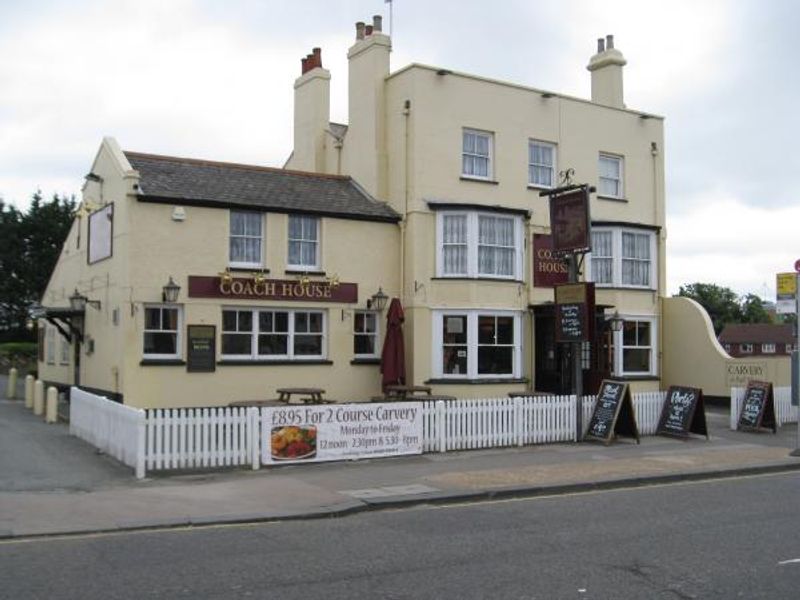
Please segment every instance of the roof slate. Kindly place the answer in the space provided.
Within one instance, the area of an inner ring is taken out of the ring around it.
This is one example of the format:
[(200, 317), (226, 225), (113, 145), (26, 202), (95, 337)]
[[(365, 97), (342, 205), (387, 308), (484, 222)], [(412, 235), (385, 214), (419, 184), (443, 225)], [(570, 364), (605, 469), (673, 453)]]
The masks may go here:
[(792, 324), (767, 324), (759, 323), (757, 324), (727, 324), (720, 334), (719, 341), (723, 343), (793, 343), (795, 340)]
[(350, 177), (294, 171), (265, 167), (164, 156), (125, 151), (125, 155), (131, 165), (140, 175), (140, 201), (164, 201), (224, 208), (237, 207), (278, 212), (294, 212), (363, 220), (398, 222), (401, 216), (385, 203), (374, 199)]

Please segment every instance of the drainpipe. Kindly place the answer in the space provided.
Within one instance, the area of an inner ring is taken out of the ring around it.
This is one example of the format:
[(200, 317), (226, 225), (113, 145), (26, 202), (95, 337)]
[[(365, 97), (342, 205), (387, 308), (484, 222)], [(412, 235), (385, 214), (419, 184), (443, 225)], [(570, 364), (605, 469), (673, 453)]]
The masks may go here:
[(409, 165), (410, 161), (409, 150), (409, 121), (411, 109), (411, 104), (410, 100), (406, 99), (402, 113), (404, 117), (404, 202), (403, 217), (400, 223), (400, 293), (405, 305), (406, 298), (405, 289), (405, 258), (406, 236), (406, 228), (409, 209)]

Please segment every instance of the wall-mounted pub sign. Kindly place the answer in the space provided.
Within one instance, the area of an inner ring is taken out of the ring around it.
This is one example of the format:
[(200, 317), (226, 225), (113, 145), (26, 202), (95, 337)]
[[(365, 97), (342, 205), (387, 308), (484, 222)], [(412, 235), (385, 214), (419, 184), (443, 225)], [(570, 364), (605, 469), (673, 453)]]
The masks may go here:
[(345, 303), (358, 303), (358, 285), (354, 283), (335, 283), (328, 281), (309, 281), (262, 279), (256, 278), (188, 276), (188, 296), (200, 298), (218, 298), (260, 300), (301, 301)]
[(533, 234), (533, 278), (535, 287), (553, 287), (560, 284), (564, 284), (568, 282), (568, 267), (566, 262), (563, 257), (555, 256), (552, 249), (552, 236), (543, 234)]
[(556, 318), (556, 341), (560, 343), (592, 341), (594, 330), (595, 294), (594, 283), (575, 283), (555, 286)]

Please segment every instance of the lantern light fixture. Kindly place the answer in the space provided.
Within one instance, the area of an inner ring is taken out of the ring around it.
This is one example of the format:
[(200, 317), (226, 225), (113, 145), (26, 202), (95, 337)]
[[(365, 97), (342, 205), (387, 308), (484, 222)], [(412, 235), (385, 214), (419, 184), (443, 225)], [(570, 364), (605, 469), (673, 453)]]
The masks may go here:
[(388, 297), (383, 291), (380, 286), (379, 289), (371, 298), (367, 300), (367, 309), (374, 310), (380, 312), (384, 309), (387, 301)]
[(170, 276), (167, 284), (163, 286), (162, 291), (162, 301), (169, 303), (176, 303), (180, 290), (180, 286), (174, 282), (173, 278)]
[(99, 300), (89, 300), (86, 296), (81, 294), (76, 288), (72, 296), (69, 297), (70, 306), (73, 311), (84, 312), (87, 304), (100, 311), (101, 303)]

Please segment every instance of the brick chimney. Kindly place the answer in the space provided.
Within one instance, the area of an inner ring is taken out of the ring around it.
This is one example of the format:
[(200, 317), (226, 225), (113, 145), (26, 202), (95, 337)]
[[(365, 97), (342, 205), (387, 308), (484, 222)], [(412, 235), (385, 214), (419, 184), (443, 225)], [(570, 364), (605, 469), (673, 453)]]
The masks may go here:
[(351, 156), (358, 155), (358, 160), (353, 161), (349, 173), (372, 194), (381, 197), (384, 191), (382, 187), (386, 168), (385, 141), (385, 78), (389, 75), (390, 65), (391, 40), (382, 30), (382, 16), (375, 15), (370, 26), (358, 21), (355, 26), (355, 42), (348, 52), (349, 70), (348, 103), (349, 102), (347, 144)]
[(627, 63), (621, 52), (614, 48), (614, 40), (613, 35), (607, 35), (605, 39), (599, 37), (598, 41), (597, 54), (591, 57), (590, 62), (587, 68), (591, 73), (591, 98), (593, 102), (615, 107), (624, 108), (623, 89), (623, 78), (622, 67)]
[(326, 131), (329, 127), (330, 113), (330, 72), (322, 67), (321, 48), (315, 47), (311, 53), (301, 59), (301, 76), (296, 79), (294, 85), (294, 149), (292, 159), (292, 168), (303, 170), (322, 172), (326, 171), (325, 154)]

